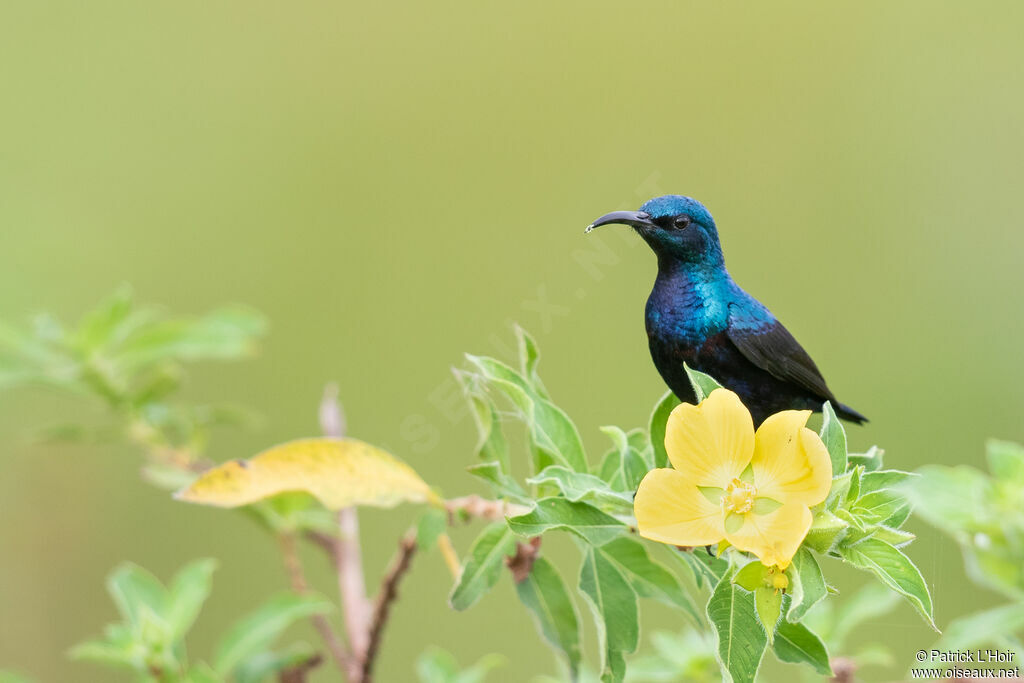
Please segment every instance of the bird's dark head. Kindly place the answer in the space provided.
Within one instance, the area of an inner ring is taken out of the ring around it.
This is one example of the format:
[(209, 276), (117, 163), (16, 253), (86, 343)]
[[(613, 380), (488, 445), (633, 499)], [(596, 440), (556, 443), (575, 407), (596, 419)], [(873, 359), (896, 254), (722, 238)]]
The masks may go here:
[(621, 224), (632, 226), (662, 260), (666, 258), (682, 262), (715, 266), (722, 264), (722, 255), (716, 226), (711, 215), (705, 207), (695, 199), (679, 195), (664, 195), (650, 200), (643, 204), (638, 211), (618, 211), (604, 215), (588, 226), (587, 232), (604, 225)]

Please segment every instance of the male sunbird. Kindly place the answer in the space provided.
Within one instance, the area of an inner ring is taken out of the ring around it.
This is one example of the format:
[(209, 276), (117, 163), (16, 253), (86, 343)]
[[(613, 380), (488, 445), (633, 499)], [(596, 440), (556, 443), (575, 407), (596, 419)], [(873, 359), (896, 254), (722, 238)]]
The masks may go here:
[(821, 410), (824, 401), (829, 400), (839, 417), (859, 424), (868, 421), (861, 413), (837, 401), (812, 359), (789, 332), (764, 305), (740, 288), (727, 272), (715, 222), (706, 208), (699, 201), (680, 195), (666, 195), (649, 200), (637, 211), (617, 211), (604, 215), (592, 223), (586, 231), (611, 223), (631, 226), (657, 255), (658, 273), (646, 306), (646, 327), (652, 359), (663, 380), (681, 401), (696, 402), (683, 364), (712, 376), (727, 388), (736, 392), (750, 411), (756, 425), (775, 412), (788, 409)]

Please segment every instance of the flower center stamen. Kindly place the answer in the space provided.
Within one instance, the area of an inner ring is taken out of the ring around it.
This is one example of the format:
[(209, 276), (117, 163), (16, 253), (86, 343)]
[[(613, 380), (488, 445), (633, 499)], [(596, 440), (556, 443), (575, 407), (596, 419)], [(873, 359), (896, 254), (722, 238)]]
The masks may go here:
[(735, 477), (725, 490), (724, 494), (721, 499), (724, 511), (740, 514), (749, 512), (753, 507), (756, 495), (756, 490), (754, 486)]

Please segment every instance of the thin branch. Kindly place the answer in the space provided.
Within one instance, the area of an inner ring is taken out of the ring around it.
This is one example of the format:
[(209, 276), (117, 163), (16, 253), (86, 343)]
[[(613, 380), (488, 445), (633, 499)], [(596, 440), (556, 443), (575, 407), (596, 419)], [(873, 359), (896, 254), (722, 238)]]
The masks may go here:
[(389, 618), (391, 606), (398, 596), (398, 585), (408, 571), (417, 549), (415, 535), (410, 533), (401, 540), (398, 551), (383, 579), (376, 601), (369, 631), (369, 639), (362, 663), (361, 676), (358, 680), (364, 683), (370, 683), (372, 679), (372, 670), (379, 648), (383, 632)]
[(524, 514), (530, 511), (530, 507), (505, 501), (486, 499), (474, 494), (445, 501), (445, 507), (449, 515), (462, 514), (475, 518), (491, 521), (499, 521), (508, 516)]
[[(279, 538), (286, 571), (289, 577), (292, 590), (299, 594), (307, 594), (309, 589), (300, 558), (294, 534), (288, 533), (281, 533)], [(347, 671), (351, 665), (349, 656), (340, 640), (327, 619), (322, 615), (314, 615), (310, 618), (314, 626), (321, 636), (331, 654), (332, 658), (341, 671)]]
[[(362, 563), (358, 518), (355, 508), (346, 508), (338, 512), (339, 537), (332, 551), (342, 603), (347, 636), (354, 660), (353, 665), (364, 660), (369, 640), (370, 606), (366, 592)], [(331, 383), (325, 389), (319, 411), (321, 428), (326, 437), (339, 438), (344, 437), (345, 421), (338, 399), (338, 387)], [(360, 680), (356, 677), (350, 669), (350, 678)]]

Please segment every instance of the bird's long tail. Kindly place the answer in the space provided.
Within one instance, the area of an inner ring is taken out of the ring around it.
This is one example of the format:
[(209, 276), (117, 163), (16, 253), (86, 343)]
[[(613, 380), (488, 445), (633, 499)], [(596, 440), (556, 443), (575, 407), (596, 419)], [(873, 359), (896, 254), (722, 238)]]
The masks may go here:
[(863, 424), (868, 422), (868, 418), (852, 408), (843, 404), (836, 402), (835, 407), (835, 412), (839, 418), (858, 424)]

